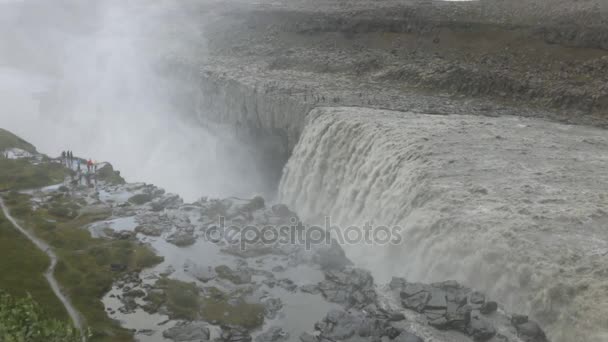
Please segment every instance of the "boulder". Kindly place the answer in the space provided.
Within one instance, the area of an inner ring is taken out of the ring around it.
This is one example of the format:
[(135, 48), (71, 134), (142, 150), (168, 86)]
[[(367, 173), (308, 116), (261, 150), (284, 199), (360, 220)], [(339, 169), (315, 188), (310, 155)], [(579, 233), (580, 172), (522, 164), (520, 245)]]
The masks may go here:
[(192, 245), (196, 242), (196, 240), (195, 236), (191, 233), (183, 231), (179, 231), (169, 235), (166, 239), (166, 241), (175, 245), (179, 247), (184, 247)]
[(237, 285), (246, 284), (251, 282), (252, 278), (251, 272), (247, 270), (233, 270), (229, 267), (225, 265), (221, 265), (214, 268), (219, 278), (228, 280)]
[(163, 337), (171, 340), (177, 342), (190, 342), (209, 341), (210, 337), (210, 331), (207, 324), (199, 322), (188, 322), (184, 323), (179, 323), (174, 327), (164, 331), (163, 333)]
[(266, 331), (255, 338), (255, 342), (279, 342), (288, 341), (289, 339), (289, 334), (279, 327), (271, 327)]

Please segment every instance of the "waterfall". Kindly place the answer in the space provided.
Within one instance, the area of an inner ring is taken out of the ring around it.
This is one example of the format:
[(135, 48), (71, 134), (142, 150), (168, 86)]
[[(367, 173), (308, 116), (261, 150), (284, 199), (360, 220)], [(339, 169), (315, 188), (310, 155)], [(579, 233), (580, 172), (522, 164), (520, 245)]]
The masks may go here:
[(454, 279), (484, 291), (502, 301), (508, 308), (528, 312), (548, 326), (555, 340), (569, 341), (573, 334), (572, 323), (577, 325), (576, 333), (581, 334), (581, 327), (585, 327), (589, 341), (606, 337), (606, 312), (597, 315), (598, 301), (608, 301), (606, 296), (593, 297), (608, 285), (608, 275), (583, 271), (588, 280), (582, 289), (580, 270), (608, 261), (608, 234), (603, 227), (607, 224), (608, 189), (608, 137), (603, 130), (513, 117), (446, 116), (417, 114), (349, 107), (316, 108), (308, 114), (308, 121), (284, 171), (279, 190), (279, 199), (293, 208), (308, 222), (320, 222), (325, 215), (342, 228), (371, 221), (372, 225), (399, 226), (403, 237), (401, 245), (375, 245), (357, 244), (343, 247), (355, 262), (374, 271), (379, 279), (387, 280), (391, 275), (404, 276), (413, 281), (435, 281)]

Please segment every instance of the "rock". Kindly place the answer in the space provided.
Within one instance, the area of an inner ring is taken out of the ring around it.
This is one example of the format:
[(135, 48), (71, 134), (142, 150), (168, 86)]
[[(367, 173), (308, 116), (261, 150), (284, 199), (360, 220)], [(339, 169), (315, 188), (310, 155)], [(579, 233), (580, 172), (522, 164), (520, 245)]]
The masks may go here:
[(498, 307), (498, 305), (496, 302), (492, 301), (487, 301), (481, 306), (480, 311), (482, 314), (487, 315), (488, 315), (497, 311)]
[(486, 341), (490, 339), (496, 335), (496, 330), (491, 323), (482, 318), (477, 315), (472, 315), (467, 327), (466, 332), (471, 337), (476, 341)]
[(249, 211), (253, 211), (263, 209), (265, 208), (265, 202), (263, 197), (259, 196), (256, 196), (252, 199), (246, 204), (244, 209), (248, 210)]
[(196, 239), (192, 233), (191, 233), (180, 231), (177, 232), (172, 234), (166, 238), (166, 241), (175, 245), (179, 247), (184, 247), (192, 245), (196, 242)]
[(524, 342), (547, 342), (548, 340), (544, 332), (536, 322), (531, 321), (527, 321), (520, 324), (515, 325), (518, 335)]
[(315, 336), (305, 332), (301, 334), (299, 338), (301, 342), (317, 342), (318, 340)]
[(311, 294), (319, 294), (320, 292), (320, 290), (317, 285), (312, 284), (308, 284), (306, 285), (300, 286), (300, 291), (303, 292)]
[(289, 209), (286, 205), (282, 204), (276, 204), (271, 207), (271, 209), (272, 213), (278, 217), (285, 219), (293, 218), (297, 218), (297, 215)]
[(406, 286), (404, 285), (408, 282), (403, 278), (397, 277), (392, 277), (390, 282), (389, 284), (389, 288), (392, 290), (400, 290)]
[(280, 265), (279, 265), (277, 266), (276, 266), (272, 268), (272, 272), (279, 273), (279, 272), (283, 272), (285, 271), (285, 267), (284, 267)]
[(149, 225), (140, 225), (136, 227), (134, 231), (137, 233), (140, 233), (144, 235), (156, 237), (161, 236), (162, 232), (161, 228)]
[[(317, 324), (315, 328), (321, 332), (321, 337), (330, 340), (345, 340), (354, 336), (363, 325), (366, 318), (361, 312), (348, 312), (337, 310), (331, 310), (323, 321)], [(364, 333), (368, 334), (371, 332), (367, 331)]]
[(112, 238), (120, 240), (130, 240), (134, 238), (135, 238), (136, 233), (131, 231), (114, 231), (112, 234)]
[(469, 298), (469, 302), (472, 304), (483, 304), (485, 301), (485, 296), (484, 294), (477, 291), (473, 291), (470, 295)]
[(329, 301), (350, 306), (363, 307), (375, 301), (376, 296), (373, 279), (369, 272), (361, 269), (353, 268), (349, 268), (339, 271), (329, 271), (325, 272), (326, 280), (320, 283), (318, 287), (325, 298)]
[(276, 298), (270, 298), (263, 301), (264, 309), (264, 313), (265, 317), (269, 319), (272, 319), (276, 318), (278, 312), (282, 309), (283, 305), (280, 299)]
[(391, 341), (396, 342), (424, 342), (424, 340), (418, 336), (406, 331), (403, 331), (403, 332)]
[(210, 331), (207, 324), (199, 322), (188, 322), (184, 323), (179, 323), (174, 327), (164, 331), (162, 336), (176, 342), (189, 342), (208, 341), (210, 338)]
[(517, 314), (513, 314), (511, 318), (511, 323), (515, 326), (528, 322), (528, 316), (524, 315)]
[(255, 340), (257, 342), (269, 342), (288, 341), (289, 339), (289, 334), (279, 327), (271, 327), (270, 329), (256, 337)]
[(346, 256), (344, 250), (340, 246), (336, 244), (331, 244), (333, 245), (320, 247), (316, 252), (313, 258), (313, 261), (319, 264), (323, 270), (340, 270), (348, 266), (352, 265), (352, 263)]
[(149, 202), (153, 199), (152, 195), (145, 193), (142, 193), (131, 196), (128, 200), (128, 202), (134, 204), (138, 205), (142, 205)]
[(388, 320), (379, 318), (374, 315), (370, 315), (367, 311), (363, 311), (351, 309), (347, 311), (339, 310), (331, 310), (322, 321), (315, 324), (315, 329), (320, 332), (318, 338), (316, 338), (306, 335), (300, 337), (302, 341), (347, 341), (351, 342), (368, 341), (379, 341), (387, 336), (390, 340), (405, 342), (424, 342), (418, 336), (401, 329), (393, 327)]
[(402, 288), (400, 295), (402, 299), (415, 295), (426, 290), (428, 287), (427, 285), (416, 283), (405, 283)]
[[(425, 291), (420, 292), (402, 299), (402, 305), (406, 308), (411, 309), (418, 312), (423, 312), (427, 304), (431, 298), (431, 293)], [(404, 293), (406, 292), (401, 292)]]
[(435, 288), (432, 288), (431, 292), (430, 293), (430, 298), (426, 304), (425, 309), (446, 309), (447, 307), (447, 303), (446, 294), (443, 290)]
[[(150, 203), (151, 209), (156, 212), (161, 211), (165, 209), (176, 209), (180, 207), (183, 203), (183, 201), (179, 195), (173, 194), (166, 194), (161, 197), (156, 199)], [(159, 193), (158, 195), (163, 195)]]
[(145, 297), (146, 295), (146, 294), (143, 290), (139, 289), (135, 289), (128, 291), (125, 294), (124, 292), (124, 296), (128, 297), (141, 298)]
[(237, 285), (245, 284), (251, 282), (252, 276), (250, 272), (246, 270), (233, 270), (229, 267), (225, 265), (221, 265), (214, 268), (219, 278), (228, 280)]
[(277, 286), (278, 286), (288, 291), (292, 292), (296, 290), (297, 289), (297, 285), (291, 280), (286, 278), (284, 278), (277, 281)]
[(220, 341), (229, 342), (248, 342), (252, 341), (252, 338), (248, 332), (242, 328), (230, 326), (222, 326), (222, 333), (220, 337)]

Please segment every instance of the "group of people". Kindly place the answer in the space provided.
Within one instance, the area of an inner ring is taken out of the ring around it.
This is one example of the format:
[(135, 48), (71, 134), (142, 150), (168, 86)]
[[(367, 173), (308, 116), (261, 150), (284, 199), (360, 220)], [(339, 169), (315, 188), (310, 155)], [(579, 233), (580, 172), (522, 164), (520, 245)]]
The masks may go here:
[(78, 182), (76, 183), (81, 185), (83, 176), (84, 176), (87, 185), (91, 187), (91, 177), (92, 175), (95, 182), (97, 181), (96, 177), (98, 164), (91, 159), (89, 159), (85, 162), (86, 164), (86, 173), (81, 167), (81, 163), (82, 159), (76, 158), (75, 159), (72, 151), (68, 150), (69, 151), (62, 151), (61, 156), (62, 161), (68, 168), (73, 169), (74, 161), (76, 161), (75, 175), (77, 179), (72, 178), (74, 182)]
[(61, 153), (63, 163), (70, 168), (73, 164), (74, 159), (72, 151), (62, 151), (62, 155)]

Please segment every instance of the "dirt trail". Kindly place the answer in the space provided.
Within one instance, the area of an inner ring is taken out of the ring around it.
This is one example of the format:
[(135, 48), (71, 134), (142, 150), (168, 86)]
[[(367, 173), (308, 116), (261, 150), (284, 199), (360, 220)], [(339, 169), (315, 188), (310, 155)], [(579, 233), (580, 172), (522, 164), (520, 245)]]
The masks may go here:
[[(20, 226), (10, 214), (1, 197), (0, 200), (0, 206), (5, 216), (13, 225), (16, 229), (31, 241), (48, 256), (51, 262), (49, 267), (44, 275), (53, 291), (57, 297), (62, 303), (69, 315), (74, 325), (81, 333), (84, 336), (83, 324), (81, 319), (81, 315), (66, 296), (62, 292), (58, 283), (54, 276), (54, 273), (58, 258), (57, 257), (48, 244), (38, 238), (32, 233)], [(85, 341), (86, 337), (83, 337), (83, 341)]]

